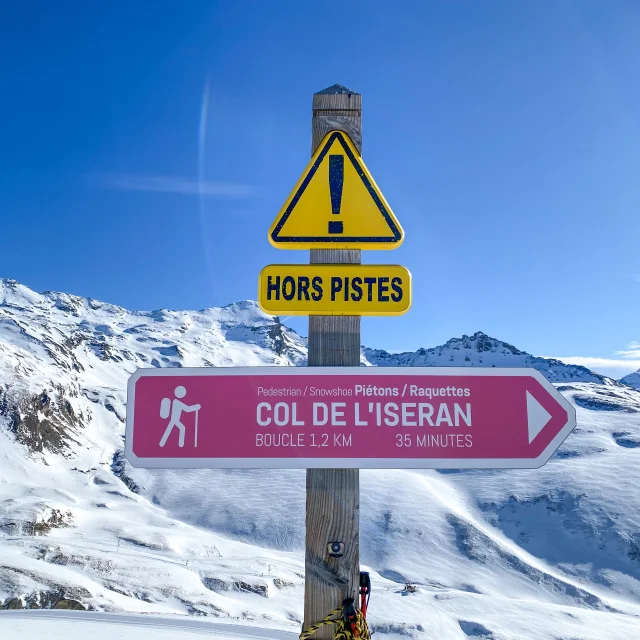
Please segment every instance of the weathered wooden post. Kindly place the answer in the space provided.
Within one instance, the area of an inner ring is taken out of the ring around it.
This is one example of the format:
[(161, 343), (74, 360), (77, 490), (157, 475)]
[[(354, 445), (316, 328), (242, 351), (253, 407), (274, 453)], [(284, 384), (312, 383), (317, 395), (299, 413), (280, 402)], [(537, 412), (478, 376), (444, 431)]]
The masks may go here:
[[(357, 598), (359, 579), (359, 469), (308, 469), (306, 483), (306, 536), (304, 628), (321, 620), (348, 597)], [(308, 366), (360, 366), (360, 316), (328, 316), (310, 315), (309, 321)], [(334, 85), (313, 95), (312, 140), (312, 155), (328, 131), (341, 130), (348, 134), (360, 153), (362, 152), (362, 123), (361, 118), (362, 96), (340, 85)], [(310, 264), (360, 264), (361, 250), (311, 249)], [(319, 640), (330, 640), (335, 632), (335, 626), (327, 626), (318, 630), (314, 636)], [(344, 543), (344, 555), (339, 558), (330, 557), (328, 545), (333, 542)]]

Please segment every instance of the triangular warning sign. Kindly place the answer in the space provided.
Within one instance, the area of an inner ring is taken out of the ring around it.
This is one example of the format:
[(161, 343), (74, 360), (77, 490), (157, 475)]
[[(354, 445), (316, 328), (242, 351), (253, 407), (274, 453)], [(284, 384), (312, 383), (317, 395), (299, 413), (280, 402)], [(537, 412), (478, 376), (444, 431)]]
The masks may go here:
[(313, 248), (392, 249), (402, 244), (404, 235), (401, 227), (347, 134), (340, 131), (333, 131), (327, 134), (269, 230), (269, 240), (276, 248), (293, 249)]

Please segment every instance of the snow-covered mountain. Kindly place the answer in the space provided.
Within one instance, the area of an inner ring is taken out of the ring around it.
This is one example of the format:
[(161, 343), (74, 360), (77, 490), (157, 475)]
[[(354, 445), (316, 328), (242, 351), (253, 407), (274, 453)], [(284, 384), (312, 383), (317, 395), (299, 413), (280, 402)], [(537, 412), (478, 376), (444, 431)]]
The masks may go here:
[[(0, 279), (0, 603), (4, 608), (35, 607), (91, 608), (102, 611), (201, 615), (227, 621), (299, 632), (302, 613), (304, 558), (304, 471), (288, 470), (133, 470), (122, 457), (126, 378), (139, 366), (299, 366), (306, 362), (306, 340), (248, 302), (202, 311), (133, 312), (101, 302), (58, 293), (37, 294), (14, 281)], [(369, 622), (381, 637), (533, 639), (583, 638), (620, 639), (640, 636), (640, 392), (582, 368), (532, 356), (478, 332), (430, 349), (402, 355), (364, 348), (363, 363), (373, 365), (533, 366), (544, 372), (577, 407), (578, 427), (547, 465), (536, 471), (361, 471), (361, 559), (374, 578)]]
[(636, 389), (640, 389), (640, 369), (620, 379), (620, 382)]
[(506, 367), (531, 367), (539, 370), (552, 382), (583, 382), (604, 383), (607, 378), (582, 366), (570, 365), (554, 359), (535, 357), (507, 343), (494, 339), (479, 331), (472, 336), (464, 335), (460, 338), (453, 338), (443, 345), (428, 349), (421, 348), (414, 352), (396, 353), (389, 353), (383, 350), (364, 348), (363, 353), (368, 362), (377, 366), (453, 366)]

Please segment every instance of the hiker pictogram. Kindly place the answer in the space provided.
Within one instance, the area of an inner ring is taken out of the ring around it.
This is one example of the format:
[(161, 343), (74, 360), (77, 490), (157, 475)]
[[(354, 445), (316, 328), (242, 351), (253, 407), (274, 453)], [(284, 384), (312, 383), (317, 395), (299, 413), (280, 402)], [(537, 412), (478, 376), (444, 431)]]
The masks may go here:
[(177, 386), (174, 392), (175, 398), (172, 400), (166, 397), (162, 400), (160, 408), (160, 417), (164, 419), (171, 418), (159, 444), (163, 448), (174, 428), (178, 428), (179, 432), (179, 439), (178, 444), (180, 448), (184, 447), (186, 428), (181, 419), (183, 412), (195, 412), (194, 447), (198, 447), (198, 413), (201, 408), (201, 404), (188, 405), (181, 401), (186, 395), (187, 391), (184, 386)]

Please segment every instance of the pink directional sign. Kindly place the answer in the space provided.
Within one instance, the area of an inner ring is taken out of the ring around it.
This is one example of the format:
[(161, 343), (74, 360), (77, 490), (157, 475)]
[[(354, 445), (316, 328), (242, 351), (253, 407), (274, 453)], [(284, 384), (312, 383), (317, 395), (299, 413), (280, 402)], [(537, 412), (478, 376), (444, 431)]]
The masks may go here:
[(174, 468), (536, 468), (544, 464), (575, 426), (575, 408), (535, 369), (428, 368), (261, 368), (140, 369), (129, 379), (126, 438), (126, 458), (136, 467)]

